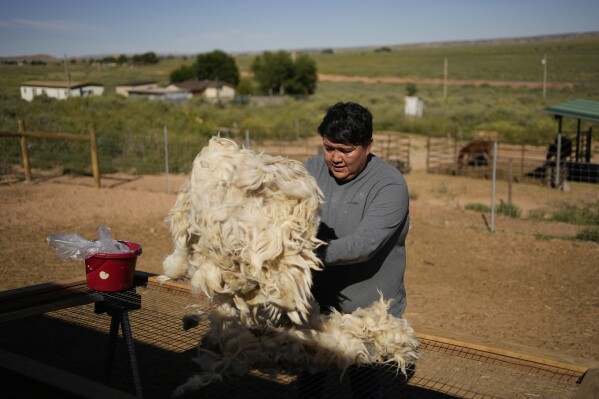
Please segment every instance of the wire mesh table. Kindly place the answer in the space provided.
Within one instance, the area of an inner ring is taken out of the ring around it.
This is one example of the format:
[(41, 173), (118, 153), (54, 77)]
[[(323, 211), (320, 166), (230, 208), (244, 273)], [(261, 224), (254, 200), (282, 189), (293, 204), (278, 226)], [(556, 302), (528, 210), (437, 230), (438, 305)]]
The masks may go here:
[[(83, 280), (49, 284), (0, 293), (0, 373), (7, 377), (7, 383), (0, 385), (0, 398), (55, 397), (130, 397), (163, 398), (171, 397), (174, 390), (200, 370), (192, 360), (196, 355), (199, 341), (208, 328), (205, 322), (184, 330), (183, 319), (198, 307), (208, 310), (210, 304), (206, 298), (192, 296), (187, 286), (175, 283), (159, 283), (151, 276), (137, 272), (135, 288), (121, 293), (100, 293), (90, 290)], [(405, 378), (392, 367), (381, 367), (374, 373), (372, 368), (365, 367), (343, 376), (335, 370), (324, 374), (324, 384), (305, 385), (296, 374), (282, 372), (274, 377), (261, 370), (253, 370), (241, 378), (225, 377), (221, 383), (215, 383), (182, 397), (239, 398), (323, 397), (341, 398), (378, 393), (385, 397), (449, 399), (454, 398), (584, 398), (596, 391), (599, 384), (597, 369), (500, 350), (420, 333), (422, 357)], [(115, 300), (125, 305), (127, 317), (120, 337), (114, 324), (122, 320), (123, 314), (106, 311), (105, 304)], [(375, 392), (372, 378), (378, 378), (380, 390)], [(356, 379), (352, 385), (349, 375)]]

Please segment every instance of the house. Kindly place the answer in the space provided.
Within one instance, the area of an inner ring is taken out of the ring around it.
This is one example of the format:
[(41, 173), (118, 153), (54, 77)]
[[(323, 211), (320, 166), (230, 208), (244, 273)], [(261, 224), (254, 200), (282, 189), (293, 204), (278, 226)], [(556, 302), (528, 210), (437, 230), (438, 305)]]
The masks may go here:
[(76, 97), (99, 96), (103, 94), (104, 90), (103, 85), (95, 83), (66, 82), (54, 81), (28, 81), (21, 84), (20, 88), (21, 94), (21, 98), (27, 101), (32, 101), (34, 97), (42, 95), (62, 100), (72, 97)]
[(214, 81), (205, 80), (201, 81), (186, 81), (178, 83), (172, 83), (167, 87), (175, 87), (181, 89), (186, 90), (194, 96), (200, 96), (209, 101), (217, 102), (222, 101), (232, 101), (235, 97), (235, 90), (233, 86), (225, 82), (219, 81)]
[(148, 88), (136, 89), (132, 89), (128, 90), (128, 98), (145, 98), (151, 100), (181, 101), (186, 100), (192, 97), (192, 95), (189, 91), (175, 87), (170, 86), (165, 88), (163, 87)]
[(123, 83), (116, 85), (115, 90), (116, 94), (122, 95), (128, 97), (130, 90), (156, 89), (158, 85), (156, 81), (148, 80), (138, 80), (140, 81), (135, 81)]

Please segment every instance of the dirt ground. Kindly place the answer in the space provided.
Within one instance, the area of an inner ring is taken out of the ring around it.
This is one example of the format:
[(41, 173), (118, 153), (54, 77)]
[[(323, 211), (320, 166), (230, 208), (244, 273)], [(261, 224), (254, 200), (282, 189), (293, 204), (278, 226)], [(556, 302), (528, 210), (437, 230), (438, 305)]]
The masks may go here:
[[(412, 171), (406, 175), (411, 191), (411, 227), (408, 239), (408, 268), (406, 274), (408, 306), (405, 316), (418, 331), (434, 332), (438, 335), (458, 337), (464, 336), (499, 347), (515, 348), (519, 345), (565, 358), (577, 358), (576, 362), (591, 363), (599, 359), (599, 244), (554, 237), (572, 237), (580, 228), (573, 225), (496, 216), (494, 233), (489, 232), (480, 213), (463, 209), (469, 203), (490, 203), (491, 183), (487, 180), (427, 174), (424, 170), (424, 141), (413, 139), (411, 155)], [(135, 176), (113, 175), (102, 177), (102, 189), (94, 188), (92, 178), (61, 176), (32, 182), (0, 185), (0, 253), (2, 257), (0, 291), (73, 277), (85, 277), (83, 262), (62, 262), (45, 240), (49, 234), (74, 231), (89, 239), (97, 238), (97, 228), (102, 223), (111, 227), (115, 238), (141, 243), (144, 251), (138, 261), (138, 269), (160, 274), (162, 259), (172, 251), (171, 239), (163, 220), (175, 201), (177, 189), (187, 176), (169, 176), (170, 193), (166, 192), (166, 176)], [(513, 189), (513, 202), (524, 211), (549, 208), (567, 198), (599, 198), (599, 189), (596, 185), (572, 184), (568, 193), (531, 184), (516, 184)], [(497, 199), (506, 197), (507, 185), (500, 183), (497, 188)]]

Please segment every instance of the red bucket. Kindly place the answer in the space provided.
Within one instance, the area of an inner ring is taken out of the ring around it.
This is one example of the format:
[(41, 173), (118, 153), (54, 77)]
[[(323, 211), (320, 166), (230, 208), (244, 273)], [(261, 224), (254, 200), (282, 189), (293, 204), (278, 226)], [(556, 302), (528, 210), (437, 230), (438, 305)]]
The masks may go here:
[(132, 287), (134, 274), (137, 258), (142, 253), (142, 249), (139, 244), (131, 242), (119, 241), (129, 247), (133, 252), (128, 253), (110, 254), (105, 254), (99, 253), (85, 260), (86, 277), (88, 287), (94, 290), (104, 292), (113, 292), (126, 290)]

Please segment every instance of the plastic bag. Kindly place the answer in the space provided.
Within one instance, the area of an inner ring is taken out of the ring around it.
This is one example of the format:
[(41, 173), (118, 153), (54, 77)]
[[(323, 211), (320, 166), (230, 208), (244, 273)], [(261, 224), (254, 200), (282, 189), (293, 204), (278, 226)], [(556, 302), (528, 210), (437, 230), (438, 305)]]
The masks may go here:
[(84, 260), (96, 254), (101, 253), (115, 254), (120, 253), (128, 253), (132, 252), (128, 246), (118, 241), (112, 239), (112, 234), (110, 228), (103, 224), (101, 224), (98, 229), (99, 240), (89, 241), (74, 232), (70, 232), (62, 234), (52, 234), (47, 237), (47, 244), (55, 248), (59, 257), (64, 260)]

